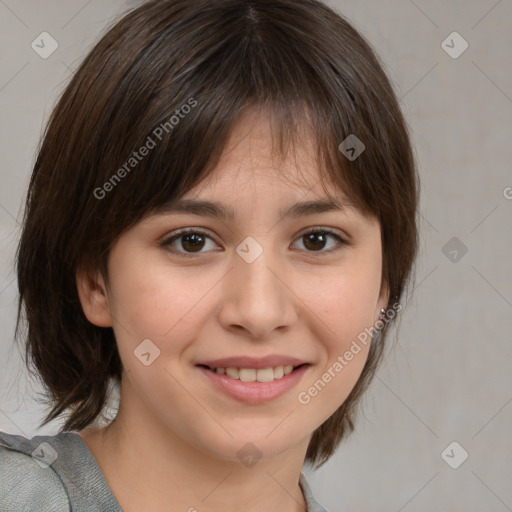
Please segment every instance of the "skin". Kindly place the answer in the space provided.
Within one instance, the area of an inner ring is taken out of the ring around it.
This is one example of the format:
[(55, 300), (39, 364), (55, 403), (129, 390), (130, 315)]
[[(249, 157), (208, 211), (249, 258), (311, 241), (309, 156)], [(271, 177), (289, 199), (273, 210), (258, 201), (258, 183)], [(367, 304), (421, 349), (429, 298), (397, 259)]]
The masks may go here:
[[(271, 137), (269, 122), (251, 110), (241, 117), (233, 134), (214, 174), (183, 197), (219, 201), (235, 210), (235, 220), (224, 220), (191, 214), (171, 213), (146, 218), (121, 236), (109, 256), (109, 280), (77, 271), (77, 286), (85, 316), (96, 325), (113, 327), (124, 368), (119, 415), (108, 427), (78, 431), (94, 456), (124, 512), (174, 510), (223, 511), (275, 511), (288, 512), (305, 510), (306, 504), (298, 483), (311, 434), (341, 405), (355, 385), (368, 355), (368, 344), (306, 406), (297, 400), (298, 393), (308, 389), (346, 352), (357, 335), (374, 324), (389, 297), (384, 287), (381, 295), (382, 259), (379, 221), (367, 218), (351, 208), (290, 219), (277, 216), (280, 209), (302, 201), (326, 198), (308, 144), (297, 146), (295, 154), (277, 163), (270, 153)], [(296, 387), (270, 402), (254, 405), (242, 403), (216, 390), (195, 365), (202, 360), (238, 355), (262, 356), (279, 353), (300, 358), (311, 365)], [(179, 229), (190, 227), (207, 231), (208, 237), (196, 253), (182, 236), (166, 247), (159, 244)], [(345, 246), (329, 235), (323, 244), (309, 244), (302, 232), (311, 227), (329, 228), (352, 243)], [(236, 247), (249, 235), (263, 247), (263, 253), (250, 265), (237, 254)], [(144, 339), (149, 339), (160, 349), (160, 355), (147, 367), (133, 353)], [(236, 454), (249, 441), (261, 451), (261, 458), (253, 467), (245, 467)]]

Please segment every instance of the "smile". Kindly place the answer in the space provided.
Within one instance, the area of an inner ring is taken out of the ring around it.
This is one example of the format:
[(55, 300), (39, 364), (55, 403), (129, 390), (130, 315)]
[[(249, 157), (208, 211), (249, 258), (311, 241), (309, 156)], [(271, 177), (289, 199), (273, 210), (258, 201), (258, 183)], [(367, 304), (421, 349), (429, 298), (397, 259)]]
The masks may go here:
[(229, 378), (246, 382), (269, 382), (280, 379), (292, 372), (294, 369), (293, 365), (281, 365), (279, 366), (259, 369), (253, 368), (235, 368), (231, 367), (225, 368), (221, 367), (215, 368), (205, 367), (220, 375), (227, 375)]
[(210, 367), (204, 364), (200, 364), (195, 367), (203, 374), (210, 389), (213, 383), (213, 389), (222, 392), (222, 394), (241, 402), (252, 405), (263, 403), (276, 399), (298, 385), (305, 372), (310, 368), (311, 364), (302, 364), (298, 366), (288, 365), (281, 365), (272, 367), (260, 368)]

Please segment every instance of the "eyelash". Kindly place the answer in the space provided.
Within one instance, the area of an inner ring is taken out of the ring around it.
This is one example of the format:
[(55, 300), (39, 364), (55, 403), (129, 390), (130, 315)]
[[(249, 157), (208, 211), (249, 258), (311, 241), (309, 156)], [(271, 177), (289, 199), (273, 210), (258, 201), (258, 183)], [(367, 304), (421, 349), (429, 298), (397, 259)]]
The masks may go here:
[[(345, 239), (330, 229), (326, 228), (319, 228), (315, 227), (309, 229), (300, 235), (301, 238), (312, 233), (320, 233), (324, 235), (329, 235), (336, 239), (339, 243), (339, 245), (326, 251), (305, 251), (313, 254), (317, 253), (320, 255), (331, 254), (337, 252), (345, 246), (350, 246), (352, 243)], [(186, 235), (193, 234), (197, 234), (213, 239), (208, 233), (200, 229), (186, 228), (179, 231), (161, 242), (161, 246), (169, 246), (176, 240)], [(171, 252), (187, 257), (197, 257), (196, 255), (204, 254), (202, 252), (190, 253), (174, 250), (176, 249), (170, 249)]]

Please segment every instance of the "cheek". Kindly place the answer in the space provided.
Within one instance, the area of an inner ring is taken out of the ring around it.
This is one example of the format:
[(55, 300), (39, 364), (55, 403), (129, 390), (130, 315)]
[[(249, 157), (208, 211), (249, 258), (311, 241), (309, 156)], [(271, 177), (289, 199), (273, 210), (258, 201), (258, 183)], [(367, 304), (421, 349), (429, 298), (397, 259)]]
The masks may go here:
[(380, 285), (380, 267), (373, 261), (367, 263), (363, 260), (356, 265), (351, 266), (350, 271), (344, 272), (342, 268), (336, 273), (320, 281), (313, 291), (310, 282), (306, 279), (300, 284), (305, 302), (312, 313), (311, 318), (317, 321), (312, 321), (311, 328), (319, 339), (323, 340), (323, 344), (330, 360), (342, 354), (349, 349), (353, 340), (365, 338), (364, 334), (376, 322), (375, 309), (379, 297)]
[(368, 356), (369, 344), (365, 345), (361, 343), (339, 342), (329, 354), (329, 358), (323, 367), (316, 372), (309, 381), (305, 381), (298, 391), (296, 398), (297, 404), (295, 419), (306, 425), (311, 424), (311, 431), (325, 421), (344, 403), (358, 381)]
[(152, 259), (146, 255), (143, 259), (133, 252), (129, 258), (112, 259), (112, 269), (111, 310), (114, 321), (116, 337), (121, 357), (125, 360), (132, 357), (134, 351), (144, 340), (149, 339), (160, 351), (160, 363), (175, 360), (191, 341), (194, 332), (200, 331), (201, 325), (209, 316), (207, 311), (208, 303), (207, 296), (218, 282), (219, 276), (206, 273), (202, 276), (198, 276), (197, 268), (174, 268), (159, 256)]
[(112, 255), (111, 265), (112, 269), (110, 309), (114, 317), (127, 331), (148, 336), (157, 336), (172, 328), (178, 319), (186, 315), (188, 304), (200, 290), (187, 284), (186, 276), (173, 270), (158, 258), (145, 256), (135, 251), (130, 251), (130, 257), (120, 257), (121, 247), (118, 253)]
[(308, 316), (312, 319), (310, 328), (316, 338), (321, 341), (322, 355), (317, 371), (301, 387), (297, 396), (300, 418), (307, 423), (309, 415), (324, 421), (332, 415), (346, 399), (356, 384), (367, 360), (375, 316), (375, 308), (379, 297), (381, 272), (380, 266), (374, 257), (361, 257), (320, 281), (312, 294), (310, 282), (305, 278), (301, 283), (301, 289), (307, 299), (307, 305), (313, 314)]

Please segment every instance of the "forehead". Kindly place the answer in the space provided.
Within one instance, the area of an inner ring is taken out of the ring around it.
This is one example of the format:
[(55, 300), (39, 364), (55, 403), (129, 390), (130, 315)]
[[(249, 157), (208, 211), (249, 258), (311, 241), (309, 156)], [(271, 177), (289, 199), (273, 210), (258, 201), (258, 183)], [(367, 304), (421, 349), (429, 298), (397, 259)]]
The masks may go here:
[[(180, 196), (165, 201), (152, 211), (152, 215), (180, 214), (192, 214), (232, 221), (240, 217), (261, 219), (263, 215), (292, 218), (327, 212), (341, 212), (350, 217), (368, 217), (368, 215), (343, 187), (338, 179), (325, 169), (319, 168), (317, 140), (311, 130), (307, 113), (299, 125), (293, 126), (291, 130), (278, 119), (276, 130), (275, 116), (261, 108), (251, 106), (240, 115), (232, 126), (222, 152), (213, 169), (198, 183)], [(278, 139), (279, 134), (283, 136), (284, 140)]]
[[(269, 115), (254, 108), (246, 110), (234, 125), (224, 149), (215, 169), (198, 185), (185, 194), (183, 198), (191, 198), (214, 193), (230, 196), (241, 194), (246, 190), (254, 194), (258, 189), (266, 194), (287, 193), (292, 197), (308, 192), (315, 197), (333, 196), (333, 198), (346, 196), (339, 186), (335, 185), (325, 172), (321, 172), (316, 159), (316, 149), (313, 134), (299, 126), (298, 137), (286, 147), (284, 152), (279, 151), (277, 146), (275, 128)], [(328, 193), (322, 187), (322, 181), (327, 183)]]

